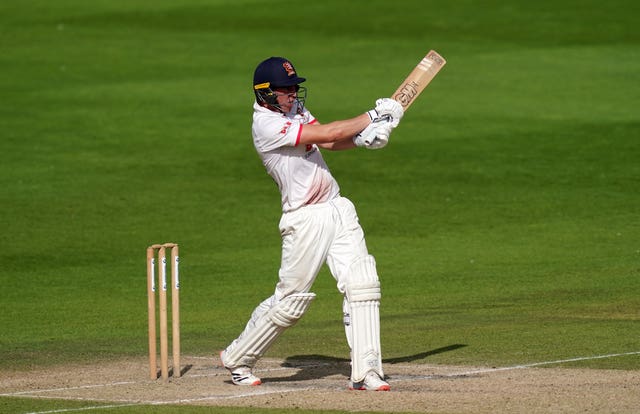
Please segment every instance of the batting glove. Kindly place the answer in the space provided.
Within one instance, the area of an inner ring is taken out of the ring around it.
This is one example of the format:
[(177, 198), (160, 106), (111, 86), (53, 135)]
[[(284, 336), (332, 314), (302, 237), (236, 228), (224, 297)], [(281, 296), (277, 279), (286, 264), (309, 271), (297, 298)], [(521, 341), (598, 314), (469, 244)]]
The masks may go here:
[(388, 115), (392, 116), (392, 124), (393, 128), (397, 127), (404, 114), (404, 110), (401, 104), (394, 100), (390, 98), (381, 98), (376, 101), (376, 105), (375, 110), (379, 116)]

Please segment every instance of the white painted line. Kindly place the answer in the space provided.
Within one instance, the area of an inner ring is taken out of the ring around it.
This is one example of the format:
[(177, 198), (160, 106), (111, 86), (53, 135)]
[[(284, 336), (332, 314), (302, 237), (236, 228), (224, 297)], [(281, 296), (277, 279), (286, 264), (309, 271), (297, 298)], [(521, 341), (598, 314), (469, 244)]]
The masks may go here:
[(572, 362), (592, 360), (635, 355), (640, 355), (640, 351), (633, 352), (610, 354), (585, 357), (579, 357), (567, 359), (541, 362), (504, 367), (480, 369), (452, 374), (437, 374), (420, 376), (402, 375), (395, 380), (391, 379), (392, 382), (398, 382), (410, 379), (426, 379), (449, 378), (461, 377), (487, 373), (505, 371), (538, 367), (539, 366), (552, 365)]
[(160, 405), (185, 404), (205, 401), (210, 400), (220, 400), (242, 398), (256, 396), (260, 396), (272, 394), (276, 394), (289, 393), (299, 391), (308, 391), (314, 388), (312, 387), (305, 387), (307, 388), (285, 389), (264, 390), (255, 392), (231, 395), (215, 395), (190, 399), (182, 399), (167, 401), (142, 401), (134, 403), (99, 405), (87, 407), (71, 408), (34, 412), (24, 413), (27, 414), (52, 414), (59, 413), (78, 412), (91, 410), (106, 409), (147, 405)]
[(99, 409), (103, 409), (124, 407), (128, 407), (140, 405), (141, 404), (122, 404), (120, 405), (110, 405), (92, 406), (75, 408), (61, 409), (25, 413), (26, 414), (48, 414), (61, 413), (76, 412), (94, 410)]
[[(233, 399), (264, 395), (323, 389), (318, 387), (305, 387), (303, 388), (284, 388), (264, 389), (245, 393), (228, 395), (214, 395), (190, 399), (183, 399), (168, 401), (138, 401), (130, 403), (124, 400), (122, 404), (99, 405), (88, 407), (71, 408), (25, 413), (26, 414), (49, 414), (73, 412), (112, 408), (127, 407), (145, 405), (163, 405), (191, 403), (212, 400), (218, 400)], [(480, 369), (451, 374), (415, 376), (411, 375), (400, 375), (395, 378), (391, 378), (391, 382), (399, 382), (409, 380), (424, 379), (453, 378), (495, 372), (531, 368), (540, 366), (618, 357), (636, 355), (640, 355), (640, 351), (621, 353), (572, 358), (560, 360), (547, 361), (503, 367)], [(149, 382), (150, 381), (127, 381), (62, 388), (22, 391), (11, 393), (0, 394), (0, 396), (28, 396), (32, 398), (47, 398), (33, 394), (80, 389), (126, 385)], [(296, 366), (260, 369), (261, 372), (269, 372), (332, 365), (332, 363), (320, 363)], [(215, 376), (221, 375), (218, 373), (207, 375), (193, 375), (189, 377)], [(82, 398), (61, 398), (68, 400), (85, 400)], [(49, 397), (59, 399), (61, 397)], [(95, 402), (96, 399), (89, 399)]]
[(527, 364), (517, 365), (508, 367), (496, 368), (491, 368), (474, 371), (470, 371), (470, 374), (501, 371), (520, 369), (531, 368), (539, 366), (560, 364), (565, 363), (583, 361), (601, 359), (625, 356), (638, 355), (640, 354), (640, 351), (633, 352), (612, 354), (584, 357), (579, 357), (567, 359), (551, 361), (540, 362)]
[(164, 401), (148, 402), (148, 404), (159, 405), (180, 404), (198, 402), (210, 400), (223, 400), (241, 398), (274, 394), (289, 393), (299, 391), (308, 391), (314, 389), (314, 387), (307, 387), (301, 388), (268, 389), (246, 393), (229, 395), (215, 395), (190, 399), (182, 399), (170, 401)]
[(32, 390), (16, 392), (14, 393), (0, 394), (0, 396), (15, 396), (32, 394), (37, 393), (41, 393), (61, 391), (65, 391), (83, 389), (87, 389), (105, 387), (136, 384), (138, 382), (132, 381), (125, 382), (117, 382), (102, 384), (86, 385), (71, 387)]

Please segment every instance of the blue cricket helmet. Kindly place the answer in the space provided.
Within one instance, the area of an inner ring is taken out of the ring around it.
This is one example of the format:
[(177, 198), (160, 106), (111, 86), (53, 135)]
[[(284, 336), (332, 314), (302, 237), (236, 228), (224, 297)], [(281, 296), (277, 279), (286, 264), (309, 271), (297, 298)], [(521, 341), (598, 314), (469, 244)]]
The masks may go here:
[(299, 77), (292, 63), (288, 60), (282, 57), (270, 57), (259, 64), (255, 69), (253, 83), (253, 87), (257, 102), (260, 104), (266, 104), (274, 109), (282, 112), (282, 110), (277, 102), (277, 96), (273, 89), (280, 87), (285, 87), (296, 86), (296, 90), (300, 92), (296, 98), (299, 104), (298, 110), (302, 109), (306, 95), (306, 88), (298, 86), (307, 78)]
[(271, 57), (263, 61), (258, 65), (254, 73), (253, 85), (255, 90), (267, 88), (284, 87), (295, 86), (305, 81), (306, 79), (298, 76), (293, 64), (288, 60), (282, 57)]

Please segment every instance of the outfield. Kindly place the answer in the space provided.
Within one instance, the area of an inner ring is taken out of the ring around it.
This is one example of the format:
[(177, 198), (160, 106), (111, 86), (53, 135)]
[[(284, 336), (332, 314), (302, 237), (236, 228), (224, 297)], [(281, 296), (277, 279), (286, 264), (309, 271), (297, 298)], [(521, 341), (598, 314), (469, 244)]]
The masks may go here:
[[(272, 293), (279, 263), (279, 194), (251, 146), (252, 69), (265, 57), (283, 55), (292, 60), (309, 89), (307, 105), (321, 122), (353, 116), (372, 108), (376, 98), (389, 95), (429, 49), (436, 49), (448, 63), (410, 110), (384, 150), (324, 154), (345, 195), (354, 200), (382, 281), (381, 329), (384, 361), (440, 367), (507, 367), (561, 361), (544, 367), (639, 374), (640, 368), (640, 114), (640, 32), (633, 29), (639, 10), (635, 1), (485, 1), (327, 1), (296, 5), (224, 0), (144, 1), (8, 0), (0, 3), (0, 155), (0, 241), (0, 313), (2, 369), (13, 377), (74, 367), (143, 360), (146, 353), (145, 247), (154, 242), (178, 242), (181, 250), (182, 351), (185, 356), (212, 356), (238, 334), (256, 303)], [(312, 289), (319, 295), (304, 319), (277, 342), (267, 357), (281, 360), (293, 356), (339, 362), (348, 357), (341, 324), (341, 299), (326, 268)], [(0, 411), (24, 413), (76, 407), (77, 402), (19, 397), (0, 381)]]

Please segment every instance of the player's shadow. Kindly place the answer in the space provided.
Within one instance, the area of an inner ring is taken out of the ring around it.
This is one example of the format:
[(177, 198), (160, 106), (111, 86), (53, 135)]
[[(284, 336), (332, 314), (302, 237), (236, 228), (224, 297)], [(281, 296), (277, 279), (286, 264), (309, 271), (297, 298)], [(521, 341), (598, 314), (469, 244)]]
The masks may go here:
[(393, 358), (383, 359), (383, 363), (389, 364), (393, 364), (410, 362), (426, 358), (435, 355), (456, 350), (468, 346), (465, 344), (454, 344), (428, 351), (410, 356)]
[[(313, 354), (311, 355), (301, 355), (291, 356), (285, 359), (281, 366), (284, 367), (297, 369), (295, 374), (287, 376), (263, 378), (263, 382), (289, 382), (311, 380), (319, 379), (334, 375), (341, 375), (349, 378), (351, 371), (350, 359), (332, 357), (321, 355)], [(468, 346), (464, 344), (454, 344), (421, 353), (400, 357), (383, 359), (383, 364), (389, 364), (406, 363), (422, 359), (442, 353), (456, 350)]]

